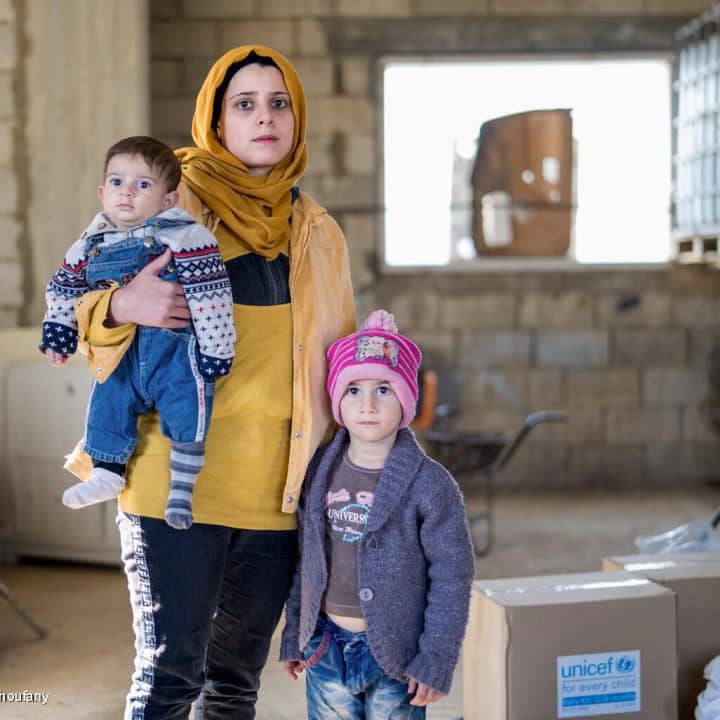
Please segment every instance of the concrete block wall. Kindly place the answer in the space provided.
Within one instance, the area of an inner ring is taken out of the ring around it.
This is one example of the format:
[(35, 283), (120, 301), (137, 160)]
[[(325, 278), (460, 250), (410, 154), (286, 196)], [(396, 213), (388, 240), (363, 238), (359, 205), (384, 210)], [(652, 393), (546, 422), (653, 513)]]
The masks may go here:
[(277, 47), (299, 68), (308, 95), (310, 164), (302, 184), (340, 221), (348, 239), (360, 315), (380, 305), (396, 313), (401, 328), (416, 338), (432, 362), (459, 372), (464, 380), (462, 423), (467, 427), (502, 431), (517, 425), (529, 410), (563, 408), (571, 414), (567, 425), (538, 428), (507, 470), (504, 483), (522, 486), (699, 482), (720, 476), (719, 440), (704, 421), (708, 356), (716, 339), (720, 277), (695, 269), (548, 272), (544, 271), (382, 273), (379, 260), (382, 218), (382, 108), (380, 70), (382, 57), (436, 55), (465, 57), (493, 53), (672, 52), (675, 29), (709, 7), (706, 0), (447, 0), (293, 0), (151, 0), (152, 129), (155, 134), (175, 146), (191, 143), (189, 130), (196, 92), (213, 60), (231, 46), (257, 42)]
[(429, 366), (458, 373), (462, 389), (457, 401), (461, 414), (454, 420), (460, 427), (498, 433), (518, 426), (526, 414), (538, 410), (566, 409), (569, 417), (567, 424), (538, 426), (506, 471), (505, 484), (523, 486), (676, 484), (720, 479), (720, 441), (707, 420), (709, 396), (708, 366), (710, 349), (720, 341), (720, 278), (701, 268), (673, 267), (655, 270), (584, 270), (548, 273), (526, 271), (507, 273), (394, 275), (383, 277), (376, 286), (372, 302), (393, 311), (400, 328), (419, 341)]
[(11, 0), (0, 0), (0, 328), (17, 326), (22, 295), (23, 272), (20, 259), (20, 241), (21, 227), (19, 211), (22, 181), (18, 173), (19, 158), (16, 152), (16, 143), (21, 123), (17, 91), (20, 67), (19, 54), (19, 29), (16, 6)]

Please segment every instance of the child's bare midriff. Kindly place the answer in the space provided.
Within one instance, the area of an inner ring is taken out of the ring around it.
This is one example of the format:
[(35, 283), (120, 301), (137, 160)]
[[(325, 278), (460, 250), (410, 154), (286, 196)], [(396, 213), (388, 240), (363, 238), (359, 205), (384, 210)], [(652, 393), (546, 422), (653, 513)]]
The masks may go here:
[(361, 618), (339, 615), (328, 613), (328, 617), (337, 625), (344, 629), (354, 633), (365, 632), (367, 627), (365, 619)]

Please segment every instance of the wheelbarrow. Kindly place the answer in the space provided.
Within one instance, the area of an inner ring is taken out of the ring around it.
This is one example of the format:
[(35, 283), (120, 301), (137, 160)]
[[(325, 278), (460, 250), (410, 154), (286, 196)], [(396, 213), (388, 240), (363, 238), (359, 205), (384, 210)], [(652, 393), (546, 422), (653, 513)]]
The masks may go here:
[(446, 419), (457, 412), (453, 405), (441, 405), (437, 403), (437, 374), (432, 370), (424, 370), (421, 376), (421, 389), (420, 410), (413, 428), (419, 434), (427, 453), (447, 468), (465, 491), (482, 488), (483, 505), (481, 510), (468, 510), (467, 516), (476, 556), (486, 555), (493, 546), (495, 529), (494, 508), (494, 487), (495, 477), (507, 464), (535, 426), (542, 423), (567, 421), (567, 413), (563, 411), (539, 411), (529, 414), (517, 430), (496, 433), (471, 431), (448, 427)]

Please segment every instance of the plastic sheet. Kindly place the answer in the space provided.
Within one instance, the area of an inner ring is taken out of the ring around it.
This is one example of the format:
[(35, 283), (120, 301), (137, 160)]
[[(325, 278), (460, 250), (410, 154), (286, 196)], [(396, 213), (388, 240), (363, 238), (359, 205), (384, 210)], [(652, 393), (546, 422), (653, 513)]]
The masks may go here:
[(657, 535), (639, 536), (635, 538), (635, 546), (641, 554), (660, 553), (704, 551), (713, 550), (720, 550), (720, 533), (716, 530), (720, 520), (720, 507), (709, 521), (692, 521)]
[(698, 698), (698, 703), (695, 713), (695, 720), (720, 720), (720, 656), (716, 656), (711, 662), (707, 664), (704, 670), (704, 676), (708, 681), (706, 689), (701, 692)]

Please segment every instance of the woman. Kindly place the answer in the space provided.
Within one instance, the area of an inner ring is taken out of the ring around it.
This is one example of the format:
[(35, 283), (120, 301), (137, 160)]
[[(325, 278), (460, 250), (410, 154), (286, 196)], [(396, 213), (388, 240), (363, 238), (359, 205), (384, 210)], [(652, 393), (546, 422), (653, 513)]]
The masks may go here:
[[(231, 280), (237, 338), (235, 361), (231, 374), (217, 382), (205, 463), (194, 494), (194, 523), (189, 530), (173, 531), (162, 519), (169, 481), (167, 444), (154, 414), (140, 419), (138, 449), (128, 468), (128, 486), (118, 502), (123, 558), (130, 591), (137, 652), (125, 717), (145, 720), (187, 718), (190, 704), (198, 697), (196, 718), (253, 718), (260, 673), (292, 579), (297, 549), (295, 512), (307, 463), (329, 430), (332, 419), (324, 391), (326, 349), (333, 340), (354, 330), (355, 318), (346, 245), (339, 227), (312, 198), (295, 188), (306, 166), (304, 94), (296, 71), (282, 55), (264, 46), (243, 46), (226, 53), (212, 67), (198, 95), (192, 128), (195, 146), (177, 150), (183, 171), (179, 203), (216, 235)], [(108, 368), (134, 323), (170, 328), (187, 326), (189, 314), (180, 290), (156, 276), (167, 259), (162, 257), (120, 291), (86, 294), (78, 311), (80, 329), (97, 369)]]

